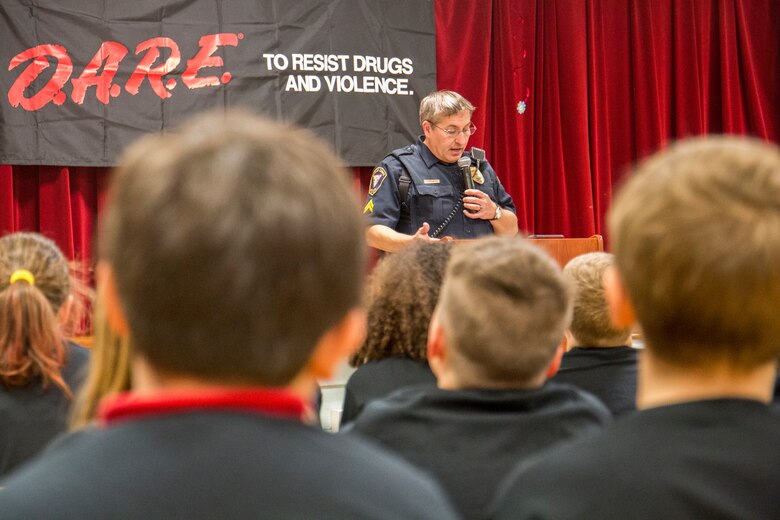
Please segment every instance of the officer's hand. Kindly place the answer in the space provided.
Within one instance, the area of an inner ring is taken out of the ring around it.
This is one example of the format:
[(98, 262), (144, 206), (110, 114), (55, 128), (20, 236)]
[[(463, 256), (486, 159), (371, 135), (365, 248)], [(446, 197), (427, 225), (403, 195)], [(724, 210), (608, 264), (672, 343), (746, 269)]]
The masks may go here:
[(439, 241), (439, 238), (430, 237), (428, 234), (430, 230), (430, 226), (426, 221), (417, 231), (413, 237), (413, 239), (425, 242), (430, 242)]
[(496, 204), (491, 200), (487, 194), (480, 190), (474, 189), (469, 189), (464, 192), (465, 196), (463, 200), (464, 202), (464, 213), (468, 218), (477, 219), (490, 220), (494, 218), (496, 211)]

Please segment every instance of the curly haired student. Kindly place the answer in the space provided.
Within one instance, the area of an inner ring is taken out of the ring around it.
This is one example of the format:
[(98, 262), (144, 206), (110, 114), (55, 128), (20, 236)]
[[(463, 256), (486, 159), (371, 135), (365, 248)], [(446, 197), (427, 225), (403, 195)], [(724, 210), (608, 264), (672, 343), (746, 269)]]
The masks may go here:
[(429, 323), (437, 302), (452, 244), (444, 242), (432, 243), (416, 243), (394, 254), (385, 256), (373, 273), (367, 290), (368, 324), (367, 337), (360, 350), (350, 358), (351, 365), (357, 368), (346, 384), (342, 420), (344, 424), (352, 421), (369, 401), (385, 396), (400, 388), (417, 384), (435, 385), (435, 378), (427, 362), (426, 349)]

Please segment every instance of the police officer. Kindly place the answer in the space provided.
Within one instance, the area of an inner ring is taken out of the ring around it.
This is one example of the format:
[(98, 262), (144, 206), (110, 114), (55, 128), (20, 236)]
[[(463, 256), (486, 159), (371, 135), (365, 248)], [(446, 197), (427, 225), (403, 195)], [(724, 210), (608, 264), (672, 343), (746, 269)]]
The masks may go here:
[[(469, 138), (477, 128), (470, 120), (475, 106), (458, 94), (447, 89), (428, 94), (420, 104), (420, 122), (424, 133), (415, 144), (391, 152), (373, 171), (364, 212), (371, 222), (366, 234), (369, 246), (388, 251), (395, 251), (414, 240), (432, 241), (447, 237), (462, 239), (478, 237), (491, 234), (510, 235), (517, 233), (517, 220), (514, 203), (501, 184), (490, 164), (465, 150)], [(469, 173), (475, 189), (467, 189), (466, 178), (457, 161), (464, 156), (469, 158)]]

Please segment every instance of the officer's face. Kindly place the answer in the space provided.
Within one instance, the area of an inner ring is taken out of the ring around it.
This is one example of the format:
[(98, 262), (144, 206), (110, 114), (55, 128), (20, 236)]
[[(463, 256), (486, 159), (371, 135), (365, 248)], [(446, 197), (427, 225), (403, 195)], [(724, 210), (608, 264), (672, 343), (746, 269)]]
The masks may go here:
[[(435, 121), (424, 121), (422, 125), (425, 137), (425, 144), (440, 161), (447, 163), (455, 163), (461, 156), (464, 152), (469, 139), (468, 130), (465, 134), (463, 130), (469, 128), (471, 121), (471, 114), (465, 110), (452, 116), (443, 117)], [(447, 131), (453, 131), (454, 135), (447, 135)]]

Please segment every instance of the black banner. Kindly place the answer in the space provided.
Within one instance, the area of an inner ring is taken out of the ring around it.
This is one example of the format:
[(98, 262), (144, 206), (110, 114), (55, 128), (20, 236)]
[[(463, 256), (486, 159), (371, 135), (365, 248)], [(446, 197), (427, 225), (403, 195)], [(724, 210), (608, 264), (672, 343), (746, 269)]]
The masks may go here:
[(79, 166), (112, 166), (125, 146), (142, 134), (164, 130), (197, 112), (215, 108), (240, 107), (310, 128), (333, 145), (334, 150), (350, 165), (374, 165), (386, 152), (413, 141), (419, 131), (418, 100), (436, 88), (434, 0), (142, 0), (120, 1), (88, 0), (0, 0), (0, 164), (45, 164)]

